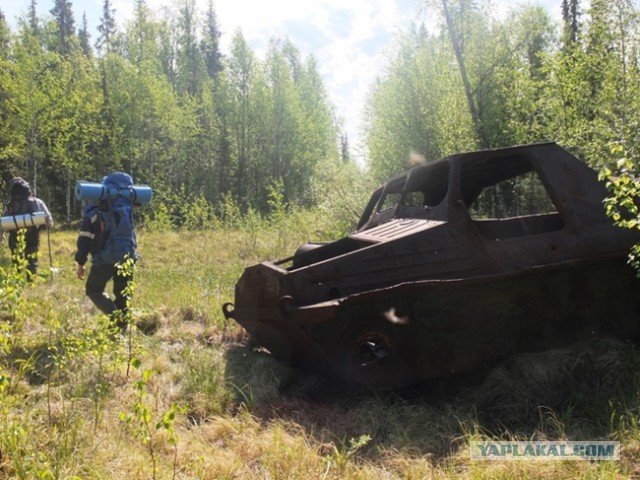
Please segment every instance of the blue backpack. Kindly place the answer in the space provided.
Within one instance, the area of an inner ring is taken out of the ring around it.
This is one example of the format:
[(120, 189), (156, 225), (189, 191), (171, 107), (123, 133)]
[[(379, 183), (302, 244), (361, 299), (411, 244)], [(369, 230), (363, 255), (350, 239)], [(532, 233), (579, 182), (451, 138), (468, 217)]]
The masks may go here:
[(102, 248), (93, 255), (93, 263), (103, 263), (114, 264), (124, 261), (127, 256), (138, 261), (137, 245), (132, 210), (131, 196), (127, 194), (133, 183), (132, 178), (126, 173), (118, 172), (104, 177), (102, 182), (112, 193), (105, 201), (107, 205), (98, 211), (102, 242)]

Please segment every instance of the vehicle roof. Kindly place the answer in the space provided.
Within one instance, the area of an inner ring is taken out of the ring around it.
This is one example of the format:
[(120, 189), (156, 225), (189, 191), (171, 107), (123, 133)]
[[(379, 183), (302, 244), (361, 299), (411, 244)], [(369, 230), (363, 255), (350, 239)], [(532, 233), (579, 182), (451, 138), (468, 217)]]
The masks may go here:
[(454, 154), (444, 157), (438, 159), (425, 164), (416, 166), (390, 178), (381, 185), (381, 187), (394, 182), (405, 177), (413, 175), (418, 172), (426, 171), (437, 168), (439, 166), (446, 163), (451, 163), (459, 159), (463, 159), (463, 161), (473, 161), (473, 159), (484, 158), (492, 156), (504, 156), (508, 154), (533, 154), (544, 149), (557, 149), (559, 153), (568, 154), (576, 160), (579, 160), (554, 142), (541, 142), (543, 143), (527, 144), (474, 151)]

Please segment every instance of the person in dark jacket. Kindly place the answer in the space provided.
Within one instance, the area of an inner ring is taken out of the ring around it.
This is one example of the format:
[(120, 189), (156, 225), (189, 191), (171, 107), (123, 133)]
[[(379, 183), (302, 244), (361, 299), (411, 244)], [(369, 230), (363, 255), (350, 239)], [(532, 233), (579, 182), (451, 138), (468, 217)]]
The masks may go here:
[[(104, 231), (104, 226), (101, 222), (100, 212), (108, 210), (108, 202), (104, 201), (99, 203), (89, 203), (83, 207), (83, 219), (77, 242), (77, 250), (75, 254), (75, 260), (77, 264), (77, 277), (82, 280), (85, 276), (86, 270), (85, 266), (90, 254), (93, 259), (92, 265), (86, 283), (85, 291), (87, 295), (98, 309), (112, 318), (116, 325), (121, 328), (126, 328), (127, 299), (124, 291), (132, 277), (120, 275), (115, 264), (98, 261), (99, 255), (107, 241), (109, 233)], [(113, 301), (105, 291), (108, 281), (113, 279), (113, 289), (114, 297)]]
[[(36, 275), (38, 267), (38, 255), (40, 240), (40, 231), (45, 228), (53, 228), (53, 218), (46, 205), (45, 202), (33, 195), (29, 184), (22, 177), (15, 177), (10, 181), (9, 188), (9, 198), (2, 215), (3, 217), (33, 213), (38, 212), (43, 212), (45, 217), (45, 225), (26, 228), (24, 257), (26, 258), (28, 275), (31, 278)], [(16, 259), (18, 244), (18, 229), (9, 231), (9, 245), (12, 252), (12, 256)]]

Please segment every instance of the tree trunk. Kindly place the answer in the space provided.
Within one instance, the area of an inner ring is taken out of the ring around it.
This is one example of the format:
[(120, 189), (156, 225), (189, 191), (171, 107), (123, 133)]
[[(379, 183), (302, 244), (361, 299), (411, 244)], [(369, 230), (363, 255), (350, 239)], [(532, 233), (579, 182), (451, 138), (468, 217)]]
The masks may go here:
[(464, 61), (464, 57), (460, 43), (458, 33), (455, 29), (454, 23), (449, 11), (447, 0), (442, 0), (443, 11), (445, 18), (449, 35), (459, 67), (466, 96), (475, 130), (477, 135), (477, 140), (481, 147), (485, 149), (489, 148), (484, 131), (483, 126), (473, 96)]

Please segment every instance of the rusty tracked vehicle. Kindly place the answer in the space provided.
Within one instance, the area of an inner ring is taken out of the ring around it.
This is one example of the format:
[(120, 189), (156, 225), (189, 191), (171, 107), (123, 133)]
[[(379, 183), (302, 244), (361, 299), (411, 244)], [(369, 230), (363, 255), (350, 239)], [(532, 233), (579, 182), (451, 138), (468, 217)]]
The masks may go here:
[(391, 389), (457, 373), (489, 367), (516, 353), (554, 348), (590, 336), (638, 337), (640, 333), (640, 300), (637, 295), (640, 283), (626, 261), (630, 247), (640, 239), (636, 233), (615, 227), (605, 214), (602, 202), (608, 192), (595, 171), (553, 142), (452, 155), (390, 179), (374, 192), (353, 234), (332, 243), (302, 246), (293, 257), (247, 267), (236, 286), (235, 303), (223, 306), (225, 317), (234, 319), (276, 357), (349, 382), (377, 389)]

